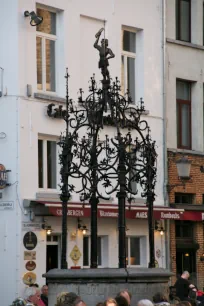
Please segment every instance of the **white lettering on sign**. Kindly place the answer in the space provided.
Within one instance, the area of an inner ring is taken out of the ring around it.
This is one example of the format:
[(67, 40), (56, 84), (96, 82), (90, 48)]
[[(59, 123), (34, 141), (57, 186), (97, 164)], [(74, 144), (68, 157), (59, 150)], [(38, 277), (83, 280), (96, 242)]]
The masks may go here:
[(167, 213), (161, 212), (161, 218), (166, 219), (180, 219), (180, 214), (176, 213), (167, 212), (169, 213)]
[(14, 209), (14, 202), (0, 202), (0, 210), (10, 210)]
[(99, 210), (99, 213), (100, 217), (116, 217), (117, 219), (118, 215), (118, 212), (108, 212), (101, 210)]
[[(67, 213), (67, 216), (75, 216), (79, 217), (80, 216), (84, 216), (84, 212), (81, 210), (71, 210), (69, 209)], [(57, 209), (56, 212), (57, 215), (60, 216), (62, 215), (62, 209)]]
[(147, 212), (137, 212), (135, 216), (135, 218), (137, 218), (146, 219), (147, 217)]

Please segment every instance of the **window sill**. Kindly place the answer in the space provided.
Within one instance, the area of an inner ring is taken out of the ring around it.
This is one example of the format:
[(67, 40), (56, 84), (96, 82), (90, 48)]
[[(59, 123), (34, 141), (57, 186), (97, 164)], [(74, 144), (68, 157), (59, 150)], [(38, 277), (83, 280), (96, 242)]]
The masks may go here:
[(66, 101), (66, 99), (58, 96), (52, 95), (41, 93), (34, 93), (34, 98), (43, 100), (47, 101), (58, 102), (65, 103)]
[(168, 148), (168, 150), (167, 148), (168, 152), (176, 153), (187, 154), (195, 155), (204, 156), (204, 152), (200, 151), (191, 150), (183, 149), (176, 149)]
[(169, 43), (170, 43), (183, 46), (186, 47), (188, 47), (200, 50), (204, 50), (204, 46), (195, 44), (193, 43), (181, 41), (168, 38), (165, 40)]

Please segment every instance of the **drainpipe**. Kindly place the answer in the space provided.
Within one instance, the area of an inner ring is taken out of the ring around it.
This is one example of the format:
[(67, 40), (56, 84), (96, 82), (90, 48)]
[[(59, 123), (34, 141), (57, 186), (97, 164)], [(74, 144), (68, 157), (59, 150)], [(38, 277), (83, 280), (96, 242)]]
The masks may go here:
[[(162, 79), (163, 85), (162, 83), (163, 91), (163, 163), (164, 179), (163, 190), (164, 204), (165, 206), (169, 206), (168, 194), (167, 191), (168, 178), (168, 174), (167, 161), (168, 163), (167, 154), (167, 147), (166, 126), (166, 0), (161, 0), (162, 4), (162, 57)], [(166, 265), (167, 269), (170, 269), (170, 234), (169, 236), (170, 229), (170, 225), (169, 220), (166, 220), (166, 225), (165, 223), (166, 228), (165, 235), (165, 249)]]

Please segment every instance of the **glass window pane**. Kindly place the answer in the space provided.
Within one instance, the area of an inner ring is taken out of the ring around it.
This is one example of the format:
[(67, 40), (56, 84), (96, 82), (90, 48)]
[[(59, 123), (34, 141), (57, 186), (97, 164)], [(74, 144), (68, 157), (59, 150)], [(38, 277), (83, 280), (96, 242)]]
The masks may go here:
[(51, 236), (53, 237), (53, 242), (57, 242), (58, 240), (58, 236), (56, 235)]
[(89, 237), (83, 237), (83, 266), (89, 266)]
[(136, 51), (136, 33), (128, 31), (125, 31), (124, 29), (123, 34), (123, 49), (124, 51), (133, 52), (135, 53)]
[(177, 99), (186, 100), (190, 101), (191, 100), (190, 93), (190, 83), (188, 82), (181, 81), (177, 81), (176, 86), (176, 95)]
[(140, 265), (140, 238), (136, 237), (131, 237), (130, 240), (130, 265)]
[(42, 90), (43, 89), (42, 84), (42, 38), (38, 37), (36, 39), (36, 55), (37, 59), (36, 57), (37, 63), (37, 88), (38, 90)]
[(50, 91), (54, 92), (55, 90), (55, 41), (50, 40), (46, 40), (46, 91)]
[(39, 188), (43, 188), (44, 187), (43, 184), (43, 142), (42, 140), (38, 140), (38, 186)]
[(101, 266), (102, 264), (102, 256), (101, 252), (102, 250), (102, 246), (101, 245), (102, 241), (101, 237), (98, 237), (97, 244), (98, 242), (98, 265)]
[(38, 8), (37, 9), (37, 15), (43, 17), (43, 22), (39, 25), (37, 27), (37, 31), (44, 32), (44, 33), (56, 35), (56, 13), (50, 12), (46, 10)]
[(182, 104), (181, 107), (181, 132), (182, 146), (189, 147), (190, 147), (190, 109), (189, 105), (185, 104)]
[(56, 156), (56, 142), (54, 141), (47, 141), (47, 187), (52, 189), (56, 189), (56, 163), (57, 165)]
[(130, 95), (133, 101), (135, 101), (135, 59), (133, 58), (127, 57), (127, 80), (128, 84), (127, 84), (129, 92)]
[(181, 0), (180, 5), (180, 39), (184, 41), (190, 41), (190, 17), (190, 2), (185, 0)]

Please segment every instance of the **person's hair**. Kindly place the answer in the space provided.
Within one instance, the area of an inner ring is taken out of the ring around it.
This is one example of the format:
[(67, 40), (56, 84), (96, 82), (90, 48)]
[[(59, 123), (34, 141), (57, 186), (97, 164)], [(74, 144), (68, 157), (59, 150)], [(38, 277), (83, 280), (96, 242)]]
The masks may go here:
[(57, 301), (55, 306), (73, 306), (75, 301), (79, 298), (78, 295), (73, 292), (67, 293), (69, 292), (61, 292), (57, 297)]
[(105, 304), (103, 302), (99, 302), (95, 305), (98, 306), (103, 306)]
[(116, 301), (118, 306), (128, 306), (128, 302), (126, 298), (124, 296), (120, 295), (115, 297), (115, 301)]
[(143, 299), (138, 302), (138, 306), (153, 306), (153, 304), (150, 300), (146, 299)]
[(130, 301), (132, 299), (132, 295), (130, 291), (127, 289), (123, 289), (125, 290), (121, 290), (117, 295), (118, 296), (124, 293), (127, 293), (129, 295)]
[(40, 288), (42, 289), (46, 286), (47, 287), (49, 287), (45, 284)]
[(104, 305), (104, 306), (108, 306), (109, 303), (112, 303), (116, 305), (117, 306), (117, 304), (116, 300), (112, 298), (109, 298), (105, 300)]
[(39, 285), (36, 283), (32, 284), (30, 284), (29, 287), (34, 287), (39, 288)]
[(167, 302), (167, 298), (161, 293), (160, 292), (156, 293), (153, 297), (153, 301), (154, 303)]
[(24, 296), (26, 300), (31, 296), (35, 295), (37, 291), (37, 287), (33, 286), (35, 287), (28, 287), (25, 289)]

